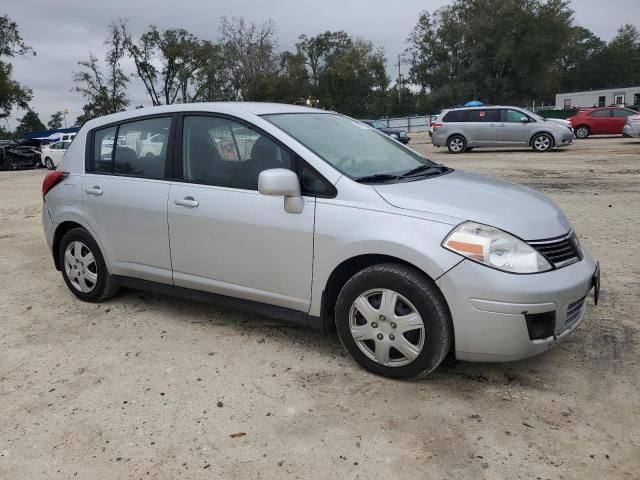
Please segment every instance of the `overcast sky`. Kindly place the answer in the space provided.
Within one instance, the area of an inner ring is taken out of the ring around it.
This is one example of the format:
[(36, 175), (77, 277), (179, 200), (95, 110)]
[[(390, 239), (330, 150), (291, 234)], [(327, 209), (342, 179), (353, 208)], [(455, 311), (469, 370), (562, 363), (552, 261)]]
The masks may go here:
[[(108, 23), (114, 18), (123, 17), (128, 18), (131, 32), (138, 34), (145, 30), (150, 23), (162, 28), (181, 27), (202, 38), (214, 39), (218, 37), (219, 20), (221, 16), (242, 16), (248, 21), (262, 22), (271, 18), (277, 23), (280, 49), (292, 49), (301, 33), (312, 35), (328, 30), (344, 30), (352, 35), (372, 40), (376, 46), (384, 47), (390, 64), (406, 47), (406, 38), (416, 23), (421, 10), (432, 11), (450, 2), (443, 0), (232, 0), (164, 0), (146, 1), (124, 0), (94, 1), (89, 0), (7, 0), (0, 14), (6, 13), (18, 24), (22, 36), (38, 55), (13, 59), (15, 79), (33, 90), (32, 106), (45, 125), (54, 111), (69, 109), (69, 125), (81, 113), (84, 100), (79, 94), (71, 92), (73, 73), (78, 70), (77, 62), (87, 58), (90, 51), (102, 59), (105, 50), (103, 44)], [(640, 24), (640, 0), (572, 0), (571, 5), (575, 12), (575, 22), (588, 28), (604, 40), (610, 40), (623, 23)], [(139, 83), (133, 79), (129, 91), (133, 105), (149, 104)], [(22, 112), (13, 110), (10, 122), (12, 129)], [(397, 68), (392, 75), (397, 76)]]

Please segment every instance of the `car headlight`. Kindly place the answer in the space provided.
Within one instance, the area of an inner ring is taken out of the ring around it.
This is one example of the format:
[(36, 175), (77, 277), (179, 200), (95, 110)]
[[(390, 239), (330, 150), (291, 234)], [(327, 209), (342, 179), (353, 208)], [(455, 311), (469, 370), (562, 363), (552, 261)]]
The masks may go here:
[(525, 242), (503, 231), (493, 227), (469, 221), (459, 225), (444, 239), (443, 247), (484, 265), (511, 273), (534, 273), (547, 271), (552, 269), (551, 264), (539, 253)]
[(397, 139), (398, 137), (398, 135), (394, 133), (392, 133), (389, 135), (393, 138)]
[(399, 136), (402, 138), (406, 137), (406, 133), (405, 131), (401, 131)]

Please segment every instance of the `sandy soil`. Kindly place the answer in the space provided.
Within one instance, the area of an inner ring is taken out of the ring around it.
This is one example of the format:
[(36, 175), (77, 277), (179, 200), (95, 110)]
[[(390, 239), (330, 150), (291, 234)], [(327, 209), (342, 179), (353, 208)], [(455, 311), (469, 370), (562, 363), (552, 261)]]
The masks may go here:
[(640, 141), (620, 138), (595, 138), (577, 142), (572, 147), (543, 155), (524, 150), (478, 150), (456, 157), (426, 143), (426, 137), (414, 136), (414, 145), (429, 157), (455, 167), (498, 176), (539, 189), (564, 208), (585, 245), (601, 260), (603, 289), (600, 306), (590, 309), (583, 326), (567, 341), (541, 357), (510, 364), (452, 364), (439, 369), (430, 379), (414, 383), (391, 381), (367, 374), (344, 355), (338, 340), (235, 311), (128, 290), (102, 305), (80, 303), (68, 292), (47, 251), (40, 225), (40, 185), (45, 171), (0, 172), (0, 479), (257, 478), (341, 479), (345, 478), (530, 479), (640, 478), (640, 335)]

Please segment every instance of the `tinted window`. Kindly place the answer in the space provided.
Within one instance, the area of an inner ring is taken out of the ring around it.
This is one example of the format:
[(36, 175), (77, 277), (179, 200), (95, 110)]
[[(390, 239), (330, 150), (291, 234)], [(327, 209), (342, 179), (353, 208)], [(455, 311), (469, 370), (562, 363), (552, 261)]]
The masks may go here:
[(290, 154), (269, 138), (242, 124), (228, 119), (206, 116), (189, 116), (184, 119), (182, 148), (183, 168), (183, 179), (193, 182), (248, 189), (257, 189), (258, 177), (263, 170), (274, 168), (292, 168), (292, 159)]
[(112, 173), (112, 158), (116, 132), (116, 126), (95, 131), (93, 142), (93, 164), (91, 171), (102, 173)]
[(522, 117), (528, 117), (524, 113), (514, 110), (501, 110), (501, 121), (507, 123), (521, 123)]
[(467, 111), (463, 110), (455, 110), (448, 112), (443, 118), (444, 123), (445, 122), (462, 122), (466, 121), (467, 115)]
[(590, 116), (595, 117), (607, 117), (611, 116), (610, 111), (609, 109), (603, 109), (601, 110), (596, 110), (591, 113)]
[(301, 169), (301, 185), (302, 193), (306, 195), (326, 197), (330, 197), (335, 195), (335, 188), (314, 169), (305, 163), (303, 162)]
[(613, 116), (616, 117), (627, 117), (632, 115), (637, 114), (637, 112), (621, 109), (614, 109), (616, 110), (612, 110)]
[(167, 147), (171, 118), (154, 118), (136, 122), (126, 123), (119, 126), (118, 133), (118, 140), (115, 151), (113, 167), (113, 172), (119, 174), (145, 177), (149, 178), (160, 179), (164, 177), (167, 152)]
[(467, 122), (495, 122), (499, 121), (499, 110), (470, 110), (468, 113), (468, 117)]

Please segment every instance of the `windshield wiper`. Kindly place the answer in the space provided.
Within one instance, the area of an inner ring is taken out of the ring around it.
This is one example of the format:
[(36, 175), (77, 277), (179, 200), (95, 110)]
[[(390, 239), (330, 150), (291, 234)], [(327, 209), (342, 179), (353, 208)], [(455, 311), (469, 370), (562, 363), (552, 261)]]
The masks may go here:
[(409, 177), (427, 175), (431, 173), (442, 173), (450, 169), (442, 165), (436, 164), (432, 165), (428, 165), (424, 164), (417, 167), (406, 172), (399, 176), (399, 178), (405, 178)]
[(375, 182), (382, 182), (396, 180), (399, 178), (398, 175), (386, 174), (374, 174), (372, 175), (364, 176), (355, 178), (355, 182), (356, 181), (360, 183)]

